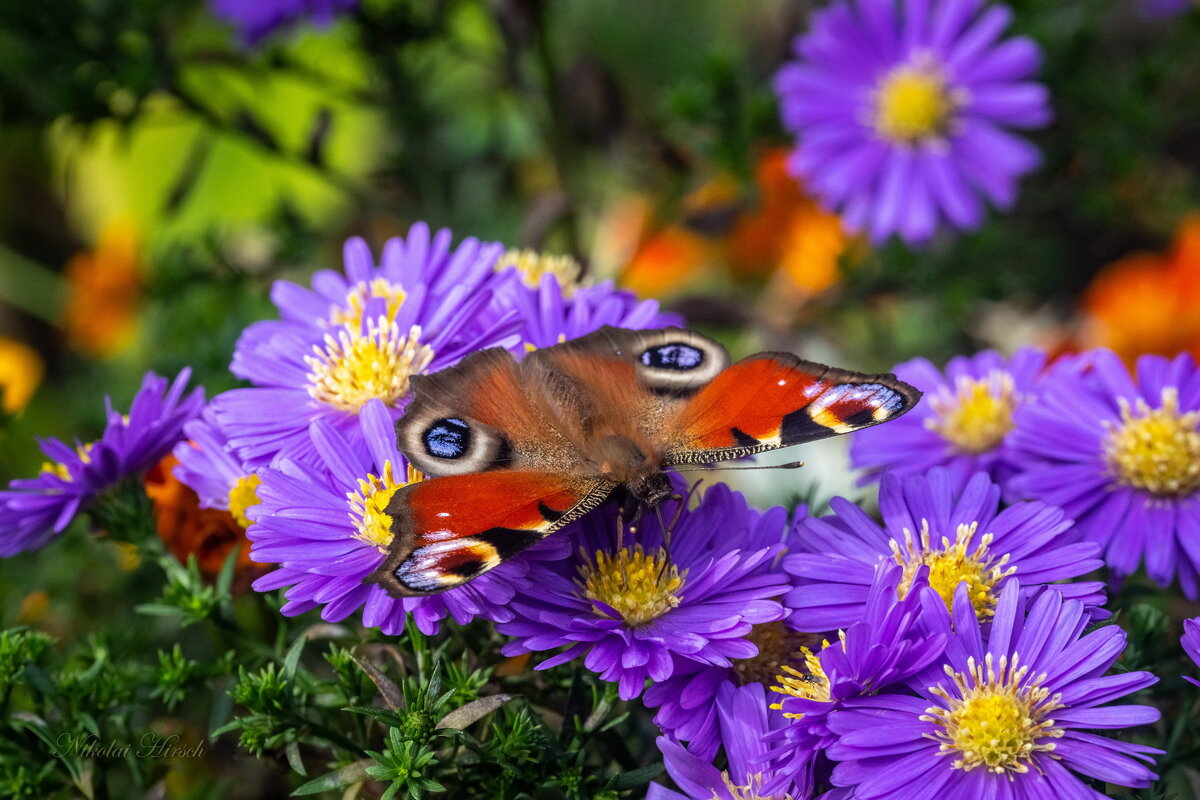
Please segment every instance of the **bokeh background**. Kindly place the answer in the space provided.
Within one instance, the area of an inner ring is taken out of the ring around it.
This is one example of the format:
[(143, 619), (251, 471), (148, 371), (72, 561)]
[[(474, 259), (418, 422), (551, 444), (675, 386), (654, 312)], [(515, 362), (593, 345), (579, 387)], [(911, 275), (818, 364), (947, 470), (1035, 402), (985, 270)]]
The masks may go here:
[[(419, 220), (467, 236), (576, 257), (588, 273), (654, 298), (741, 353), (773, 347), (863, 370), (883, 370), (917, 355), (939, 364), (955, 354), (1033, 344), (1057, 354), (1103, 345), (1131, 360), (1140, 353), (1200, 352), (1200, 13), (1195, 4), (1105, 0), (1013, 0), (1010, 33), (1030, 37), (1043, 53), (1037, 78), (1048, 90), (1053, 120), (1026, 135), (1042, 156), (1009, 209), (991, 209), (977, 230), (941, 230), (926, 243), (868, 242), (810, 196), (785, 166), (795, 141), (782, 124), (772, 81), (820, 4), (801, 0), (615, 2), (611, 0), (270, 0), (55, 0), (0, 3), (0, 481), (36, 473), (43, 458), (31, 444), (37, 434), (88, 440), (104, 426), (102, 395), (124, 408), (147, 368), (172, 375), (187, 364), (211, 395), (237, 385), (227, 368), (236, 337), (249, 322), (275, 315), (267, 293), (276, 278), (305, 282), (316, 268), (340, 268), (344, 240), (362, 235), (375, 249)], [(97, 618), (130, 615), (139, 575), (126, 551), (72, 540), (0, 563), (0, 612), (6, 625), (34, 624), (67, 638), (87, 635)], [(838, 444), (812, 478), (825, 495), (854, 490)], [(756, 500), (786, 501), (781, 475), (753, 475)]]

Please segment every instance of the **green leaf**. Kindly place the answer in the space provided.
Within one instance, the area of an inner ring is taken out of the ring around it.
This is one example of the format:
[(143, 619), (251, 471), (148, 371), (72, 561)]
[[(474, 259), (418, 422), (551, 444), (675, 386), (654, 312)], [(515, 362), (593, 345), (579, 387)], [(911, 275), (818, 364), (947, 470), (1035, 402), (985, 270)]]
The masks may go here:
[(307, 773), (300, 755), (299, 748), (299, 743), (296, 741), (292, 741), (285, 747), (285, 752), (289, 765), (293, 771), (303, 776), (307, 777)]
[(435, 724), (435, 728), (443, 728), (464, 729), (512, 700), (516, 696), (502, 693), (476, 699), (447, 714)]
[(137, 613), (148, 615), (167, 616), (174, 616), (180, 614), (180, 610), (176, 607), (159, 603), (148, 603), (136, 605), (134, 609)]
[(378, 688), (385, 703), (392, 711), (397, 711), (406, 706), (403, 694), (399, 687), (378, 668), (364, 659), (353, 656), (356, 663)]
[(401, 725), (403, 721), (397, 714), (387, 709), (382, 709), (371, 706), (348, 706), (341, 709), (344, 711), (368, 716), (390, 727), (395, 727)]
[(237, 561), (243, 545), (237, 545), (232, 547), (224, 560), (216, 581), (215, 586), (218, 596), (223, 602), (228, 601), (231, 597), (231, 589)]
[(301, 653), (306, 643), (306, 639), (302, 636), (297, 638), (290, 648), (284, 659), (282, 674), (285, 679), (288, 683), (293, 683)]
[(208, 728), (210, 739), (215, 738), (229, 727), (228, 720), (234, 705), (234, 699), (227, 689), (227, 681), (220, 690), (215, 689), (210, 711)]
[(644, 785), (660, 775), (664, 770), (664, 765), (661, 761), (618, 775), (612, 782), (612, 788), (623, 790), (636, 788)]
[(376, 763), (373, 759), (367, 758), (344, 766), (337, 770), (314, 779), (302, 785), (292, 792), (292, 796), (306, 796), (336, 789), (365, 781), (368, 777), (367, 769)]

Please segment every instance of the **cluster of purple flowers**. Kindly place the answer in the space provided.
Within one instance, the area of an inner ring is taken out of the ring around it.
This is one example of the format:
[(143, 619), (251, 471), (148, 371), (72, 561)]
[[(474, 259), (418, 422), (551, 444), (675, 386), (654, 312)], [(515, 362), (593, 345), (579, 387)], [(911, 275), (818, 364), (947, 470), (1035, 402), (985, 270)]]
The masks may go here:
[(1131, 372), (1113, 352), (1100, 349), (1047, 364), (1043, 355), (1026, 348), (1007, 360), (990, 351), (950, 361), (943, 374), (922, 358), (896, 366), (897, 374), (925, 392), (925, 400), (914, 412), (883, 428), (857, 434), (851, 446), (852, 463), (868, 471), (868, 478), (881, 474), (911, 475), (938, 465), (954, 471), (979, 468), (991, 476), (1007, 500), (1028, 499), (1061, 510), (1074, 526), (1063, 542), (1090, 542), (1115, 576), (1130, 575), (1142, 565), (1153, 580), (1164, 587), (1177, 580), (1185, 595), (1194, 600), (1200, 593), (1200, 371), (1191, 355), (1140, 357)]
[[(7, 555), (44, 544), (110, 485), (140, 472), (174, 447), (178, 475), (208, 507), (228, 509), (246, 528), (254, 561), (277, 566), (253, 584), (260, 591), (284, 590), (284, 615), (316, 611), (328, 622), (356, 618), (389, 634), (487, 618), (509, 639), (504, 655), (547, 653), (538, 670), (580, 659), (584, 667), (654, 711), (666, 766), (680, 792), (654, 785), (650, 798), (850, 797), (965, 796), (1025, 797), (1092, 796), (1088, 779), (1141, 788), (1152, 782), (1154, 749), (1093, 733), (1142, 725), (1158, 717), (1150, 706), (1110, 704), (1155, 682), (1145, 671), (1106, 675), (1124, 646), (1118, 626), (1088, 627), (1107, 615), (1102, 583), (1079, 580), (1104, 565), (1121, 576), (1144, 564), (1151, 577), (1195, 597), (1200, 563), (1200, 371), (1190, 358), (1143, 357), (1133, 375), (1110, 353), (1098, 351), (1053, 362), (1028, 349), (1007, 360), (991, 352), (953, 361), (944, 372), (919, 359), (896, 370), (927, 395), (911, 415), (855, 436), (851, 458), (880, 484), (878, 516), (838, 497), (827, 515), (752, 509), (741, 495), (719, 484), (698, 492), (674, 477), (680, 496), (635, 523), (606, 505), (463, 587), (432, 596), (398, 599), (364, 580), (383, 560), (392, 535), (387, 503), (396, 489), (418, 478), (397, 448), (394, 425), (409, 401), (409, 379), (487, 347), (506, 347), (517, 355), (607, 326), (660, 327), (680, 321), (610, 284), (578, 285), (570, 266), (469, 239), (459, 242), (419, 224), (384, 248), (378, 264), (361, 240), (347, 242), (344, 272), (318, 272), (308, 287), (281, 281), (271, 291), (280, 318), (249, 325), (238, 342), (231, 369), (250, 384), (205, 401), (199, 389), (185, 396), (186, 372), (172, 384), (150, 375), (126, 416), (109, 409), (106, 432), (93, 444), (43, 443), (53, 465), (0, 493), (0, 551)], [(1182, 646), (1200, 656), (1200, 627), (1189, 621)]]

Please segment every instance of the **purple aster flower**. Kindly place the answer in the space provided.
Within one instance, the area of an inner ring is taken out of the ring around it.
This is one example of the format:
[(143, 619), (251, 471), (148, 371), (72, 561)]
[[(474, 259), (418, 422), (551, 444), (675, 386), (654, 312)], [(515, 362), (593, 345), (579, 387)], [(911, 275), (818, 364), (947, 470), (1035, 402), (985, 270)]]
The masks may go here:
[(201, 507), (228, 510), (243, 528), (250, 526), (245, 510), (258, 502), (256, 487), (262, 482), (256, 472), (245, 465), (237, 458), (210, 407), (205, 409), (200, 418), (192, 420), (184, 426), (185, 441), (178, 443), (173, 452), (179, 462), (173, 470), (175, 477), (196, 492)]
[[(1185, 653), (1195, 665), (1200, 666), (1200, 618), (1186, 619), (1183, 624), (1184, 632), (1181, 638), (1181, 645)], [(1200, 681), (1184, 675), (1184, 679), (1200, 687)]]
[(936, 466), (962, 466), (970, 472), (987, 471), (1002, 487), (1014, 473), (1007, 438), (1013, 426), (1013, 413), (1019, 406), (1031, 400), (1045, 363), (1045, 353), (1032, 348), (1023, 348), (1007, 360), (994, 351), (983, 351), (969, 357), (956, 357), (947, 364), (944, 374), (922, 357), (895, 366), (896, 376), (924, 392), (924, 399), (910, 413), (882, 428), (859, 431), (851, 437), (850, 455), (853, 466), (871, 471), (864, 481), (872, 480), (887, 469), (900, 473), (923, 473)]
[(414, 478), (396, 447), (392, 416), (380, 400), (370, 400), (357, 418), (362, 430), (353, 440), (320, 419), (312, 423), (311, 438), (319, 462), (313, 466), (284, 457), (259, 473), (262, 480), (256, 491), (260, 501), (246, 512), (252, 523), (247, 533), (252, 542), (251, 559), (261, 563), (278, 563), (279, 568), (256, 581), (253, 588), (263, 592), (288, 586), (283, 613), (289, 617), (321, 606), (321, 618), (336, 623), (362, 608), (362, 623), (391, 636), (402, 632), (408, 611), (421, 632), (433, 634), (447, 615), (462, 625), (477, 617), (499, 621), (513, 618), (509, 607), (515, 597), (534, 591), (528, 576), (530, 565), (538, 558), (566, 559), (570, 548), (564, 537), (550, 537), (466, 585), (432, 596), (396, 599), (377, 585), (362, 583), (383, 559), (392, 537), (390, 518), (384, 511), (394, 491)]
[(542, 276), (537, 288), (523, 287), (523, 291), (512, 292), (505, 295), (517, 310), (523, 324), (522, 341), (533, 347), (546, 347), (591, 333), (606, 325), (629, 329), (651, 329), (683, 326), (683, 318), (676, 314), (662, 312), (656, 300), (639, 300), (633, 292), (616, 289), (610, 280), (594, 285), (571, 288), (550, 274)]
[[(657, 709), (653, 722), (676, 741), (686, 742), (689, 751), (710, 760), (720, 747), (715, 700), (722, 686), (736, 687), (755, 683), (762, 686), (771, 686), (785, 664), (802, 664), (804, 646), (818, 644), (819, 637), (789, 629), (781, 619), (790, 611), (785, 608), (778, 618), (754, 625), (745, 638), (757, 648), (757, 653), (747, 658), (734, 658), (729, 665), (715, 665), (697, 661), (675, 653), (670, 677), (648, 686), (643, 697), (644, 706)], [(778, 547), (786, 524), (786, 510), (777, 507), (766, 511), (739, 545), (744, 551)], [(765, 573), (777, 568), (776, 559), (761, 563), (759, 570)]]
[[(768, 797), (780, 799), (803, 800), (812, 796), (809, 783), (777, 779), (767, 765), (769, 739), (784, 721), (782, 715), (769, 709), (764, 689), (759, 683), (738, 687), (727, 684), (719, 688), (713, 701), (721, 737), (725, 747), (727, 766), (723, 771), (712, 765), (712, 758), (695, 755), (667, 736), (656, 739), (667, 771), (682, 792), (671, 791), (656, 783), (650, 785), (646, 800), (746, 800), (768, 796), (759, 792), (766, 783), (773, 782), (779, 785)], [(849, 796), (845, 793), (822, 796), (827, 800), (839, 800)]]
[(799, 146), (789, 166), (828, 207), (838, 210), (850, 227), (866, 229), (875, 242), (897, 233), (909, 243), (927, 242), (942, 221), (961, 229), (976, 229), (983, 219), (983, 198), (1003, 209), (1014, 204), (1017, 179), (1040, 163), (1037, 149), (1008, 129), (1040, 127), (1050, 119), (1046, 89), (1030, 79), (1041, 61), (1037, 46), (1026, 37), (1001, 38), (1013, 12), (1006, 6), (994, 3), (985, 8), (979, 0), (841, 0), (814, 15), (811, 30), (793, 42), (798, 61), (785, 65), (775, 79), (784, 126), (797, 134)]
[[(779, 534), (769, 546), (758, 526), (778, 526), (782, 520), (775, 514), (762, 515), (748, 508), (744, 498), (722, 485), (710, 487), (694, 510), (682, 511), (670, 535), (668, 555), (657, 514), (639, 520), (637, 532), (619, 531), (615, 503), (593, 512), (572, 526), (572, 540), (579, 550), (578, 559), (537, 566), (531, 577), (535, 590), (511, 605), (516, 619), (497, 626), (500, 632), (517, 638), (503, 648), (506, 655), (568, 647), (537, 666), (542, 670), (584, 655), (584, 665), (607, 681), (617, 682), (622, 700), (639, 696), (647, 678), (663, 682), (676, 671), (676, 655), (701, 664), (730, 667), (733, 659), (751, 658), (758, 650), (747, 638), (754, 625), (782, 619), (785, 609), (774, 599), (787, 588), (785, 576), (763, 568), (783, 549)], [(663, 519), (671, 520), (677, 512), (677, 503), (667, 502), (661, 509)]]
[(1191, 355), (1182, 354), (1173, 359), (1149, 355), (1139, 357), (1133, 377), (1115, 353), (1099, 349), (1089, 358), (1090, 369), (1053, 374), (1043, 382), (1037, 403), (1017, 410), (1011, 442), (1022, 472), (1010, 482), (1014, 493), (1061, 506), (1075, 521), (1075, 528), (1082, 537), (1101, 544), (1107, 566), (1118, 575), (1131, 574), (1143, 560), (1149, 577), (1165, 587), (1177, 576), (1187, 597), (1197, 598), (1200, 563), (1200, 371)]
[(359, 0), (209, 0), (214, 15), (234, 25), (243, 44), (248, 47), (254, 45), (278, 28), (289, 26), (301, 19), (308, 18), (320, 26), (328, 25), (338, 16), (354, 9), (359, 5)]
[(182, 438), (184, 424), (199, 413), (204, 404), (203, 388), (197, 387), (184, 396), (191, 370), (184, 368), (169, 386), (167, 379), (150, 372), (145, 375), (128, 413), (124, 415), (112, 408), (111, 400), (106, 398), (106, 427), (98, 440), (86, 444), (77, 442), (73, 447), (53, 437), (40, 440), (39, 445), (49, 460), (36, 478), (12, 480), (7, 491), (0, 491), (0, 556), (10, 556), (22, 551), (41, 547), (57, 535), (100, 494), (124, 479), (139, 474), (162, 458)]
[(349, 439), (359, 435), (358, 412), (370, 398), (382, 399), (395, 420), (409, 399), (409, 379), (414, 374), (437, 371), (452, 365), (470, 352), (493, 346), (518, 347), (518, 313), (496, 301), (496, 292), (515, 291), (512, 280), (495, 272), (494, 265), (502, 248), (467, 239), (451, 250), (451, 233), (444, 230), (431, 237), (428, 227), (419, 222), (411, 227), (407, 239), (392, 238), (385, 246), (379, 267), (361, 238), (348, 240), (345, 250), (345, 274), (322, 270), (312, 277), (312, 290), (284, 281), (277, 282), (271, 293), (282, 319), (253, 323), (240, 336), (230, 369), (255, 386), (222, 393), (211, 402), (218, 422), (242, 461), (257, 468), (279, 455), (312, 464), (317, 460), (308, 431), (311, 421), (321, 419)]
[(1000, 588), (1017, 576), (1029, 593), (1048, 583), (1059, 593), (1082, 601), (1094, 616), (1104, 616), (1101, 582), (1051, 583), (1076, 578), (1102, 566), (1095, 543), (1073, 541), (1068, 532), (1072, 526), (1061, 509), (1038, 502), (1018, 503), (1000, 510), (1000, 490), (983, 472), (965, 481), (959, 471), (936, 467), (926, 475), (885, 475), (880, 488), (881, 526), (861, 509), (843, 498), (832, 500), (833, 515), (822, 517), (800, 516), (794, 540), (802, 552), (793, 551), (783, 559), (783, 569), (797, 577), (797, 586), (783, 600), (793, 610), (792, 625), (807, 630), (843, 629), (861, 619), (878, 564), (891, 560), (905, 570), (900, 587), (906, 593), (917, 568), (929, 566), (929, 584), (949, 606), (960, 583), (964, 583), (981, 619), (990, 618)]
[(1196, 0), (1140, 0), (1137, 5), (1137, 11), (1139, 15), (1147, 19), (1163, 19), (1182, 15), (1197, 7)]
[(901, 566), (886, 563), (877, 568), (861, 619), (840, 632), (833, 644), (827, 643), (815, 654), (806, 648), (804, 670), (786, 667), (773, 691), (785, 695), (782, 701), (771, 707), (782, 711), (789, 722), (773, 733), (771, 752), (775, 777), (765, 788), (776, 792), (790, 780), (802, 782), (809, 778), (817, 758), (836, 740), (829, 727), (829, 719), (850, 699), (885, 691), (891, 686), (915, 676), (940, 659), (947, 640), (948, 626), (931, 633), (931, 626), (917, 626), (922, 614), (921, 592), (929, 592), (923, 573), (914, 589), (897, 601), (897, 591), (904, 576)]
[(1037, 800), (1104, 797), (1084, 783), (1085, 777), (1129, 787), (1147, 787), (1157, 776), (1146, 766), (1160, 750), (1102, 736), (1091, 731), (1126, 728), (1156, 721), (1160, 712), (1146, 705), (1104, 705), (1153, 684), (1157, 679), (1146, 671), (1104, 675), (1123, 651), (1126, 635), (1118, 626), (1105, 626), (1083, 635), (1090, 618), (1082, 604), (1045, 589), (1030, 601), (1015, 580), (1002, 592), (986, 639), (965, 588), (960, 589), (954, 605), (954, 635), (947, 645), (941, 670), (928, 669), (929, 681), (915, 684), (920, 697), (897, 693), (848, 699), (828, 723), (838, 740), (825, 752), (839, 763), (831, 773), (834, 785), (853, 788), (855, 800), (989, 797)]

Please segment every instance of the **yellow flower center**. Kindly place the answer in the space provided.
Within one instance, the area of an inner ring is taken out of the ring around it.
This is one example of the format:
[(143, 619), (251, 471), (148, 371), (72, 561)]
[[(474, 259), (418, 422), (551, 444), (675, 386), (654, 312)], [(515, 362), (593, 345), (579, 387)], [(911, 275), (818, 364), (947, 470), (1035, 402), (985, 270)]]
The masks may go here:
[(1028, 667), (1018, 665), (1018, 655), (1000, 657), (997, 665), (989, 653), (981, 666), (972, 658), (968, 658), (968, 674), (957, 673), (948, 665), (944, 668), (954, 685), (949, 691), (941, 685), (931, 688), (931, 692), (946, 701), (948, 707), (934, 706), (927, 709), (921, 720), (934, 723), (939, 727), (931, 736), (939, 745), (939, 755), (953, 756), (952, 767), (968, 771), (981, 767), (994, 774), (1028, 773), (1034, 753), (1054, 751), (1055, 743), (1047, 740), (1061, 737), (1063, 733), (1047, 715), (1063, 706), (1060, 695), (1051, 696), (1049, 690), (1040, 686), (1045, 674), (1026, 682)]
[[(803, 672), (786, 665), (782, 667), (782, 673), (776, 676), (777, 685), (770, 687), (771, 691), (797, 698), (820, 702), (832, 702), (829, 680), (824, 671), (818, 654), (814, 654), (809, 648), (803, 647), (800, 652), (804, 662)], [(800, 719), (803, 714), (785, 712), (784, 717)], [(782, 710), (782, 703), (771, 704), (771, 709)], [(839, 631), (840, 643), (845, 646), (844, 633)], [(822, 644), (822, 650), (830, 644), (825, 640)]]
[(359, 491), (347, 493), (351, 521), (355, 528), (355, 537), (378, 548), (385, 553), (393, 538), (392, 525), (393, 520), (386, 510), (391, 498), (397, 489), (423, 479), (421, 473), (410, 466), (407, 471), (406, 481), (396, 481), (391, 461), (385, 461), (380, 477), (369, 473), (365, 479), (359, 479)]
[(951, 90), (940, 67), (930, 57), (921, 57), (910, 63), (898, 66), (885, 75), (874, 92), (872, 126), (881, 138), (900, 144), (914, 144), (918, 142), (943, 138), (948, 130), (954, 114), (963, 103), (962, 92)]
[(1136, 410), (1131, 410), (1127, 402), (1121, 401), (1121, 424), (1111, 423), (1104, 454), (1110, 469), (1119, 483), (1157, 496), (1170, 498), (1190, 495), (1200, 488), (1200, 410), (1180, 414), (1178, 407), (1178, 388), (1167, 387), (1162, 390), (1161, 407), (1152, 410), (1141, 398), (1137, 402)]
[(734, 660), (734, 666), (740, 685), (759, 683), (767, 687), (786, 666), (803, 661), (804, 642), (817, 642), (818, 636), (789, 630), (781, 620), (754, 625), (746, 638), (758, 648), (758, 655), (749, 658)]
[(625, 548), (612, 555), (596, 550), (594, 562), (580, 565), (580, 578), (576, 581), (587, 598), (603, 603), (615, 610), (630, 627), (639, 627), (657, 618), (680, 604), (679, 592), (686, 578), (686, 570), (682, 573), (671, 563), (663, 548), (647, 555), (639, 543), (633, 549)]
[(895, 562), (903, 568), (903, 575), (897, 591), (901, 598), (906, 596), (917, 571), (923, 565), (929, 566), (929, 584), (942, 598), (948, 609), (952, 608), (954, 595), (960, 583), (966, 582), (968, 594), (978, 618), (982, 620), (992, 615), (997, 601), (995, 589), (999, 582), (1016, 571), (1016, 566), (1005, 567), (1009, 559), (1009, 553), (997, 558), (988, 551), (994, 537), (991, 533), (980, 536), (973, 550), (971, 548), (978, 529), (978, 523), (959, 524), (953, 542), (943, 535), (938, 546), (934, 545), (927, 520), (922, 520), (919, 540), (915, 540), (911, 531), (905, 528), (903, 545), (894, 539), (889, 542)]
[(310, 369), (308, 376), (310, 395), (318, 401), (345, 411), (357, 412), (369, 399), (377, 398), (392, 406), (407, 394), (411, 375), (422, 373), (433, 359), (433, 350), (420, 342), (421, 328), (414, 325), (405, 336), (393, 322), (381, 317), (368, 323), (367, 333), (363, 334), (360, 327), (344, 326), (334, 335), (326, 334), (323, 347), (314, 345), (314, 355), (304, 357)]
[[(68, 468), (64, 463), (58, 462), (43, 462), (40, 469), (40, 473), (54, 475), (65, 481), (70, 482), (74, 480)], [(82, 463), (87, 464), (91, 462), (90, 453), (94, 446), (94, 443), (87, 443), (76, 447), (76, 451)]]
[(256, 489), (262, 482), (260, 477), (254, 474), (250, 474), (239, 478), (229, 492), (228, 498), (230, 514), (243, 529), (247, 529), (252, 524), (245, 514), (248, 508), (261, 502), (256, 493)]
[(519, 250), (513, 249), (503, 254), (496, 263), (495, 270), (499, 272), (511, 268), (515, 269), (520, 273), (522, 282), (530, 288), (536, 288), (540, 285), (542, 277), (547, 274), (554, 275), (565, 296), (570, 297), (581, 284), (582, 269), (579, 263), (570, 256), (542, 254), (530, 249)]
[(976, 379), (959, 376), (953, 394), (946, 387), (929, 397), (929, 403), (935, 413), (924, 424), (960, 451), (967, 454), (981, 454), (997, 447), (1013, 427), (1013, 414), (1021, 399), (1015, 391), (1013, 380), (1009, 373), (993, 370), (986, 378)]
[(395, 319), (407, 295), (403, 287), (384, 278), (378, 277), (369, 282), (361, 281), (354, 285), (347, 293), (345, 307), (334, 308), (329, 321), (334, 325), (343, 325), (360, 329), (367, 302), (372, 299), (384, 299), (386, 303), (386, 318), (390, 321)]

